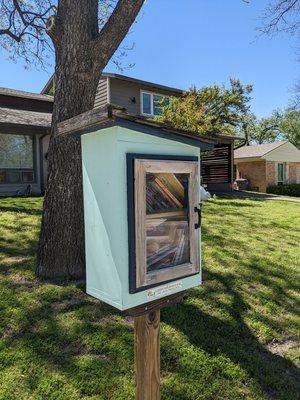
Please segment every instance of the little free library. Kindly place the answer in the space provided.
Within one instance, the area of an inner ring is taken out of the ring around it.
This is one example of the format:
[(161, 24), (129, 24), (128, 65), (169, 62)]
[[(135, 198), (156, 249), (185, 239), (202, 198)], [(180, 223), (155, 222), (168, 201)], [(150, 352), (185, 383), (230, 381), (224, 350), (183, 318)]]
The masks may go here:
[(207, 151), (213, 148), (213, 141), (191, 132), (177, 130), (145, 118), (129, 115), (124, 110), (107, 106), (92, 110), (59, 124), (58, 131), (60, 135), (80, 135), (82, 150), (82, 158), (85, 230), (87, 293), (92, 296), (134, 316), (135, 326), (136, 399), (159, 399), (159, 308), (171, 303), (185, 290), (201, 284), (201, 253), (200, 242), (201, 210), (199, 192), (201, 150)]

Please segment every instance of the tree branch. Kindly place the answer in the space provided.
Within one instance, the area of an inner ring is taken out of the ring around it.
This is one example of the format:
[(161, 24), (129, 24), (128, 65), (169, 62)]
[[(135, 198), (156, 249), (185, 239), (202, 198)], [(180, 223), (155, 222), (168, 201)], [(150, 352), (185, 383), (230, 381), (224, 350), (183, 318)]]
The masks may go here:
[(96, 56), (100, 65), (106, 65), (109, 61), (121, 43), (124, 37), (125, 37), (144, 3), (145, 0), (119, 0), (113, 12), (98, 36), (95, 43), (95, 48)]
[(268, 34), (275, 33), (280, 31), (285, 32), (292, 34), (296, 33), (300, 26), (300, 0), (273, 0), (273, 2), (267, 9), (263, 17), (264, 23), (260, 30), (264, 34)]
[(0, 35), (7, 35), (12, 39), (19, 43), (23, 37), (23, 36), (27, 35), (32, 36), (32, 32), (34, 29), (38, 33), (45, 29), (45, 25), (47, 21), (49, 14), (56, 9), (55, 5), (49, 2), (48, 7), (35, 11), (28, 9), (22, 9), (19, 0), (12, 0), (10, 9), (6, 4), (1, 3), (3, 8), (4, 6), (6, 17), (8, 22), (8, 27), (0, 30)]

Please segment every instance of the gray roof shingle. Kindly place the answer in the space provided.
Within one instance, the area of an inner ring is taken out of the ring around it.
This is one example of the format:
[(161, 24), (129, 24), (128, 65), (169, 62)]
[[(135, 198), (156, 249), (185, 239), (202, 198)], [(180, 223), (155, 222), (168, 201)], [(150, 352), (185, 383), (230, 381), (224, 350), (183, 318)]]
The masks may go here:
[(31, 99), (49, 102), (53, 102), (53, 96), (48, 95), (44, 94), (34, 93), (24, 91), (13, 89), (2, 87), (0, 87), (0, 95), (11, 96), (12, 96)]
[(0, 108), (0, 124), (8, 124), (29, 126), (41, 128), (50, 128), (51, 124), (52, 114), (45, 112), (39, 112), (26, 110), (22, 110), (7, 108)]

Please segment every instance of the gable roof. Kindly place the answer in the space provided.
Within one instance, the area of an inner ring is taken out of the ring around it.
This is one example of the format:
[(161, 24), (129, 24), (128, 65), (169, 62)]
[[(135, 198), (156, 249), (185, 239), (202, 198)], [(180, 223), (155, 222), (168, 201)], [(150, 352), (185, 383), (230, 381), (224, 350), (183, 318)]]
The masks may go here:
[[(106, 72), (102, 72), (102, 73), (99, 78), (104, 77), (112, 78), (130, 82), (135, 83), (146, 86), (153, 87), (154, 90), (165, 90), (179, 94), (183, 94), (184, 90), (159, 84), (157, 83), (142, 80), (128, 76), (119, 74)], [(43, 94), (50, 90), (52, 86), (54, 77), (54, 73), (44, 87), (41, 92)]]
[(234, 157), (235, 159), (248, 158), (257, 158), (262, 157), (268, 153), (288, 142), (289, 141), (280, 141), (276, 142), (258, 145), (244, 146), (239, 148), (234, 151)]

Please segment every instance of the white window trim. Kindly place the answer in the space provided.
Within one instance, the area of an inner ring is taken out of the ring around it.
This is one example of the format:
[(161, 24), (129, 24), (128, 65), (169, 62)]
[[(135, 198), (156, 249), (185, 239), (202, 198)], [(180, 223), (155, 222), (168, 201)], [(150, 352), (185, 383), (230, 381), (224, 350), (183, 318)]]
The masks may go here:
[[(169, 98), (169, 96), (161, 93), (151, 92), (143, 90), (140, 90), (140, 109), (141, 115), (154, 117), (154, 105), (153, 96), (161, 96), (167, 98)], [(150, 95), (151, 100), (150, 104), (151, 112), (150, 114), (146, 113), (143, 112), (143, 94), (147, 94)]]

